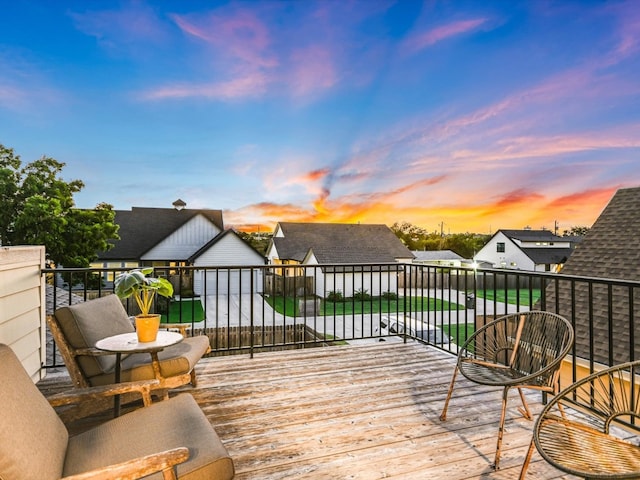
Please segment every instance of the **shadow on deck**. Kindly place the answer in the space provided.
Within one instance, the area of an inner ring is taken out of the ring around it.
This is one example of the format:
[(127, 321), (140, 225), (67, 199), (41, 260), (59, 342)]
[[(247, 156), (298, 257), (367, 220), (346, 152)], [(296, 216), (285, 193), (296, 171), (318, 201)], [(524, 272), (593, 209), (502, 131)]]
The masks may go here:
[[(500, 471), (491, 470), (499, 420), (501, 391), (473, 384), (459, 377), (446, 422), (440, 422), (439, 417), (455, 362), (455, 356), (418, 343), (380, 343), (262, 353), (252, 359), (245, 355), (202, 359), (197, 368), (199, 383), (197, 389), (186, 387), (172, 392), (188, 391), (193, 395), (215, 428), (235, 462), (238, 480), (313, 479), (441, 479), (454, 480), (491, 478), (504, 480), (517, 478), (531, 438), (532, 423), (519, 416), (517, 393), (513, 391), (509, 404)], [(526, 477), (530, 480), (573, 479), (545, 463), (536, 452)], [(46, 394), (70, 385), (65, 377), (55, 377), (38, 383)], [(532, 392), (529, 397), (534, 414), (541, 409), (540, 394)], [(92, 422), (105, 420), (106, 414), (87, 420)]]

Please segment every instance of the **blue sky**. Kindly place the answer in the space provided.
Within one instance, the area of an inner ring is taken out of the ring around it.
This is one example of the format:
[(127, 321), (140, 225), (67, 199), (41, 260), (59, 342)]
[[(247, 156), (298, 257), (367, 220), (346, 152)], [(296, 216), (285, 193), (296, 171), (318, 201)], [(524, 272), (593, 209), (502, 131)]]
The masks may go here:
[(222, 208), (227, 226), (271, 228), (276, 221), (391, 223), (404, 220), (434, 231), (491, 233), (499, 228), (590, 226), (618, 188), (640, 186), (640, 3), (635, 1), (385, 1), (381, 0), (213, 1), (0, 1), (0, 141), (28, 162), (46, 155), (65, 163), (64, 178), (84, 180), (85, 187), (76, 197), (77, 207), (90, 208), (103, 201), (125, 210), (133, 206), (168, 207), (179, 197), (191, 208)]

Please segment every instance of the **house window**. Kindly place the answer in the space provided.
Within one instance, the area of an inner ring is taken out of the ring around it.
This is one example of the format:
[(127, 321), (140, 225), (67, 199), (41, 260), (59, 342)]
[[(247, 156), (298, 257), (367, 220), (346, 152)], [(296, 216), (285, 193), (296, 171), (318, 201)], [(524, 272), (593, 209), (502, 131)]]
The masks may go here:
[(502, 253), (506, 252), (505, 251), (505, 243), (503, 242), (498, 242), (497, 245), (497, 252)]

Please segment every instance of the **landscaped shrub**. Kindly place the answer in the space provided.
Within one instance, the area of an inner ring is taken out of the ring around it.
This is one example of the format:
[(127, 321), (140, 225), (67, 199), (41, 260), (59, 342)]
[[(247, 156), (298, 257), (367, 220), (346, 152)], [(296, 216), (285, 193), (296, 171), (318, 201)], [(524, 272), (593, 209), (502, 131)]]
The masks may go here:
[(339, 290), (335, 291), (329, 291), (326, 297), (326, 300), (332, 302), (336, 303), (337, 302), (343, 302), (344, 298), (342, 292)]
[(366, 301), (371, 299), (371, 296), (372, 295), (368, 294), (368, 290), (364, 289), (360, 289), (355, 292), (353, 296), (354, 300), (361, 301)]
[(388, 301), (395, 300), (399, 299), (398, 298), (398, 295), (394, 292), (390, 291), (386, 291), (381, 294), (382, 298)]

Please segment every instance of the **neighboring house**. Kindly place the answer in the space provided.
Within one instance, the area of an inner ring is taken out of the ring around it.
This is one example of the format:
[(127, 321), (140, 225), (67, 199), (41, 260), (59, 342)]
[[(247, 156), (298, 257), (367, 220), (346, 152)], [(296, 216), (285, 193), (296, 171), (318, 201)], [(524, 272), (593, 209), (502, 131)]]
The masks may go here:
[(475, 255), (474, 260), (478, 263), (490, 264), (495, 268), (517, 269), (533, 271), (559, 272), (571, 254), (576, 241), (574, 237), (560, 237), (547, 230), (533, 230), (529, 229), (517, 230), (504, 229), (496, 232), (482, 249)]
[(366, 268), (355, 269), (339, 267), (346, 264), (389, 263), (410, 263), (414, 256), (387, 225), (357, 224), (280, 222), (276, 226), (266, 254), (269, 264), (323, 265), (323, 268), (293, 269), (282, 269), (285, 275), (300, 275), (302, 269), (306, 276), (314, 279), (312, 288), (317, 295), (323, 296), (330, 292), (340, 292), (346, 297), (352, 296), (355, 292), (364, 291), (371, 295), (377, 296), (387, 291), (395, 291), (397, 287), (397, 274), (401, 267), (389, 266), (376, 267), (377, 274), (363, 274)]
[[(572, 293), (567, 280), (559, 280), (559, 291), (565, 293), (556, 299), (554, 282), (547, 289), (547, 306), (558, 303), (559, 313), (576, 322), (576, 354), (584, 359), (593, 357), (595, 361), (607, 364), (611, 357), (616, 364), (632, 359), (628, 349), (630, 332), (628, 320), (631, 310), (637, 319), (640, 312), (640, 289), (635, 288), (634, 305), (629, 305), (629, 287), (591, 285), (591, 295), (587, 284), (578, 284)], [(632, 281), (640, 281), (640, 188), (628, 188), (617, 191), (566, 263), (559, 278), (565, 275), (575, 275)], [(640, 340), (640, 321), (633, 326), (634, 338)], [(640, 344), (637, 340), (633, 358), (640, 358)], [(593, 345), (589, 344), (588, 338), (598, 339)], [(608, 324), (612, 325), (610, 337)], [(591, 328), (594, 335), (588, 335)], [(617, 343), (617, 338), (625, 340)]]
[[(114, 246), (111, 250), (98, 253), (98, 261), (93, 263), (92, 267), (107, 268), (134, 268), (140, 266), (186, 266), (193, 265), (202, 266), (257, 265), (264, 264), (264, 258), (231, 230), (224, 230), (222, 211), (209, 209), (187, 209), (184, 201), (178, 200), (173, 204), (175, 208), (148, 208), (134, 207), (130, 210), (115, 210), (115, 222), (120, 228), (118, 232), (120, 240), (113, 242)], [(199, 295), (208, 293), (202, 291), (203, 282), (201, 278), (194, 278), (189, 275), (178, 280), (172, 280), (175, 284), (179, 284), (183, 290), (192, 290)], [(103, 280), (110, 282), (113, 278), (107, 275)], [(207, 291), (212, 291), (207, 283)]]
[(265, 258), (240, 237), (234, 230), (226, 230), (218, 235), (203, 246), (188, 259), (189, 263), (197, 267), (229, 267), (206, 270), (206, 280), (205, 276), (205, 270), (196, 270), (194, 276), (193, 287), (196, 294), (203, 294), (206, 286), (206, 294), (211, 295), (243, 294), (263, 291), (263, 270), (252, 268), (256, 266), (265, 264)]
[(415, 257), (413, 261), (414, 264), (436, 265), (454, 267), (460, 267), (464, 264), (470, 264), (471, 262), (451, 250), (434, 250), (430, 251), (411, 251)]

